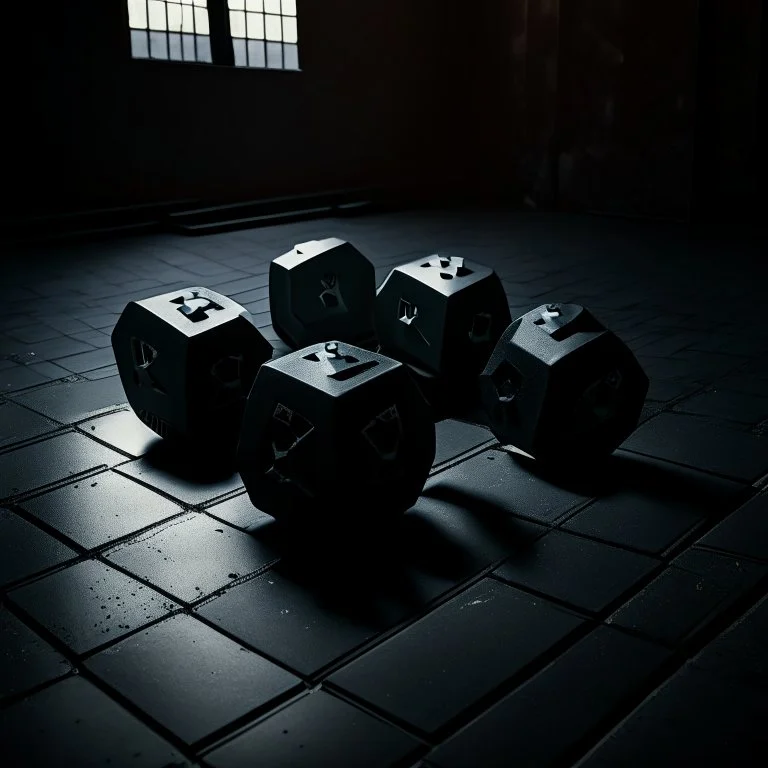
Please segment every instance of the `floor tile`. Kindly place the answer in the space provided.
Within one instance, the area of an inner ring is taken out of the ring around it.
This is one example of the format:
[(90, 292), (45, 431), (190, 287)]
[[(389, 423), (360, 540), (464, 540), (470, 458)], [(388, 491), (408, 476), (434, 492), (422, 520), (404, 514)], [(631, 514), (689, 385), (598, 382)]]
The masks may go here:
[(35, 324), (18, 327), (7, 331), (8, 336), (20, 342), (22, 346), (37, 342), (56, 338), (62, 335), (62, 332), (43, 324)]
[(39, 360), (52, 360), (66, 356), (79, 354), (92, 351), (94, 347), (66, 336), (60, 336), (49, 340), (25, 345), (23, 351), (33, 353)]
[(669, 647), (676, 647), (713, 620), (768, 573), (768, 566), (735, 559), (704, 550), (691, 549), (672, 561), (671, 565), (643, 590), (619, 609), (608, 619), (608, 623), (628, 629)]
[(58, 358), (56, 360), (57, 364), (69, 371), (76, 373), (80, 373), (109, 365), (115, 364), (115, 356), (111, 346), (109, 346), (79, 354)]
[[(477, 571), (477, 562), (465, 557), (461, 549), (420, 518), (404, 519), (400, 535), (392, 533), (392, 541), (375, 550), (370, 544), (352, 551), (328, 552), (322, 548), (317, 553), (291, 552), (290, 542), (284, 547), (288, 552), (278, 564), (256, 578), (234, 587), (198, 609), (199, 614), (269, 656), (307, 676), (312, 675), (381, 633), (418, 614), (431, 602)], [(265, 524), (253, 536), (267, 535), (270, 526)]]
[(768, 397), (762, 397), (732, 390), (718, 388), (687, 398), (675, 406), (674, 411), (735, 421), (751, 425), (756, 424), (768, 418)]
[(763, 765), (768, 746), (768, 738), (764, 726), (766, 694), (730, 678), (721, 678), (687, 664), (681, 671), (630, 715), (622, 724), (579, 764), (578, 768), (645, 768), (649, 766), (664, 768), (683, 765), (756, 767)]
[(647, 398), (648, 400), (661, 402), (665, 403), (688, 394), (690, 394), (702, 388), (700, 384), (685, 381), (659, 378), (651, 376)]
[(253, 755), (258, 755), (265, 766), (272, 768), (315, 768), (319, 766), (333, 766), (337, 768), (389, 768), (393, 765), (403, 765), (407, 757), (420, 747), (420, 743), (412, 737), (339, 699), (321, 690), (305, 695), (222, 746), (207, 754), (204, 760), (213, 768), (246, 768), (252, 765)]
[(70, 432), (57, 435), (29, 445), (0, 454), (0, 498), (7, 497), (38, 488), (54, 482), (65, 479), (69, 476), (102, 466), (113, 466), (126, 460), (125, 457), (80, 434)]
[(618, 451), (612, 458), (610, 468), (613, 488), (563, 524), (563, 529), (652, 554), (660, 554), (707, 520), (720, 518), (737, 507), (749, 495), (750, 489), (744, 484), (718, 478), (695, 470), (624, 451)]
[(619, 599), (660, 566), (660, 561), (650, 557), (559, 531), (552, 531), (534, 543), (529, 553), (522, 557), (513, 556), (493, 572), (503, 580), (568, 603), (578, 608), (597, 613)]
[(582, 622), (580, 618), (498, 582), (483, 580), (417, 622), (344, 667), (329, 678), (331, 682), (383, 711), (428, 733), (433, 733), (459, 716), (468, 707), (475, 704), (579, 627)]
[(52, 381), (69, 378), (72, 375), (70, 371), (53, 362), (46, 361), (29, 364), (28, 368), (36, 373), (46, 377)]
[(554, 764), (611, 715), (614, 709), (638, 693), (666, 661), (670, 654), (659, 646), (601, 626), (573, 646), (551, 664), (431, 753), (428, 760), (440, 768), (507, 768), (512, 757), (516, 768), (535, 768)]
[(187, 743), (196, 742), (302, 684), (299, 679), (256, 654), (245, 649), (193, 617), (178, 615), (122, 641), (112, 648), (90, 658), (85, 664), (88, 668), (157, 721)]
[(586, 501), (587, 497), (560, 487), (535, 476), (524, 468), (507, 453), (499, 450), (488, 450), (428, 479), (423, 496), (473, 509), (482, 505), (499, 508), (509, 513), (539, 522), (551, 523), (577, 504)]
[(118, 369), (116, 365), (107, 366), (89, 371), (83, 373), (81, 377), (89, 381), (96, 381), (110, 377), (114, 377), (118, 376)]
[(2, 638), (2, 652), (0, 652), (0, 700), (8, 696), (22, 694), (39, 685), (56, 679), (70, 672), (72, 668), (65, 658), (46, 643), (6, 608), (0, 607), (0, 638)]
[(111, 344), (111, 340), (109, 335), (93, 329), (83, 331), (69, 334), (73, 338), (77, 340), (91, 345), (97, 348), (109, 347)]
[(142, 723), (87, 680), (77, 676), (61, 681), (0, 713), (0, 733), (4, 755), (16, 756), (15, 766), (47, 766), (62, 765), (86, 768), (108, 765), (112, 768), (157, 768), (162, 765), (183, 768), (188, 765), (177, 751)]
[(78, 556), (77, 552), (9, 510), (0, 508), (0, 587), (12, 583), (53, 567)]
[(236, 527), (248, 531), (252, 531), (274, 520), (271, 516), (254, 507), (247, 493), (242, 493), (234, 497), (206, 508), (207, 513)]
[(492, 433), (487, 428), (454, 420), (442, 420), (435, 425), (436, 435), (436, 453), (433, 467), (454, 459), (460, 455), (487, 442), (496, 442)]
[(34, 366), (24, 365), (15, 365), (14, 367), (8, 368), (3, 368), (0, 372), (0, 391), (7, 393), (11, 393), (45, 383), (50, 381), (50, 377), (34, 370)]
[(118, 571), (94, 560), (87, 560), (8, 593), (10, 599), (76, 653), (84, 653), (162, 616), (177, 607), (173, 602)]
[(192, 505), (199, 505), (244, 487), (240, 476), (232, 467), (221, 470), (217, 467), (197, 465), (193, 465), (185, 461), (183, 456), (176, 454), (172, 446), (161, 441), (152, 445), (143, 457), (120, 466), (119, 471), (130, 477), (155, 488), (185, 503)]
[(144, 454), (154, 443), (159, 441), (160, 437), (141, 422), (132, 410), (121, 410), (78, 424), (81, 430), (99, 440), (121, 451), (138, 458)]
[(622, 445), (624, 449), (664, 459), (747, 482), (753, 482), (768, 471), (768, 441), (752, 434), (698, 417), (679, 414), (663, 413), (642, 426)]
[(229, 584), (235, 579), (246, 576), (265, 567), (277, 558), (277, 554), (266, 545), (247, 534), (199, 513), (191, 513), (154, 528), (105, 553), (104, 557), (184, 602), (194, 602)]
[(755, 497), (729, 516), (699, 541), (698, 545), (742, 556), (768, 561), (768, 493), (763, 493)]
[(691, 661), (692, 666), (739, 679), (742, 683), (761, 689), (768, 693), (768, 605), (768, 598), (763, 598), (758, 604), (726, 631), (711, 642)]
[(72, 423), (86, 418), (109, 407), (126, 404), (126, 396), (118, 376), (96, 381), (82, 381), (57, 383), (12, 398), (17, 402), (63, 423)]
[(112, 471), (108, 471), (21, 502), (22, 508), (84, 548), (92, 549), (152, 525), (183, 511), (180, 506), (125, 477)]
[(0, 400), (0, 449), (14, 443), (29, 439), (54, 430), (61, 426), (53, 421), (10, 401)]

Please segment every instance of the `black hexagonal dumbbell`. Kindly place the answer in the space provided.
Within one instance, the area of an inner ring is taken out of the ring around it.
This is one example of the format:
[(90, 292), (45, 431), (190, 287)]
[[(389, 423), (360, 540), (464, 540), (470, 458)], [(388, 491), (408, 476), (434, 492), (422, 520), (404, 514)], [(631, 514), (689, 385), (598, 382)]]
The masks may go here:
[(164, 438), (204, 443), (213, 455), (229, 449), (234, 454), (246, 399), (260, 366), (272, 356), (272, 347), (255, 326), (251, 314), (231, 299), (203, 287), (195, 287), (128, 303), (112, 332), (112, 344), (120, 376), (129, 404), (144, 423)]
[(631, 351), (618, 337), (608, 330), (584, 307), (576, 304), (549, 304), (540, 306), (516, 319), (503, 334), (480, 377), (481, 403), (490, 429), (502, 444), (510, 444), (539, 460), (558, 465), (578, 464), (608, 455), (624, 441), (637, 426), (650, 382)]
[(371, 346), (374, 334), (373, 321), (373, 305), (375, 297), (375, 271), (371, 262), (350, 243), (337, 238), (325, 238), (296, 245), (293, 250), (274, 259), (270, 264), (269, 283), (270, 312), (274, 329), (280, 338), (294, 350), (332, 338), (348, 343)]
[(253, 505), (272, 516), (310, 527), (319, 521), (330, 524), (341, 522), (381, 522), (404, 511), (414, 504), (422, 490), (435, 456), (435, 429), (423, 397), (401, 363), (371, 351), (336, 341), (313, 345), (265, 364), (260, 370), (248, 399), (238, 450), (238, 468)]
[(438, 254), (395, 267), (377, 290), (375, 313), (376, 329), (382, 352), (408, 364), (424, 394), (433, 406), (435, 418), (462, 414), (475, 396), (474, 385), (497, 341), (511, 320), (506, 294), (500, 279), (494, 270), (475, 262)]

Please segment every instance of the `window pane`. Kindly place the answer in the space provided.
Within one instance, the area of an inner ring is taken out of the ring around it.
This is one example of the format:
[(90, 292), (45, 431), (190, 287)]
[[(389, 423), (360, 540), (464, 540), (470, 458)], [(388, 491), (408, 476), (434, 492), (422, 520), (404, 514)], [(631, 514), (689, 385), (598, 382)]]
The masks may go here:
[(195, 31), (194, 18), (194, 8), (190, 5), (182, 7), (182, 20), (181, 31), (187, 33), (192, 33)]
[(281, 7), (280, 0), (264, 0), (265, 12), (268, 13), (281, 14)]
[(146, 0), (128, 0), (129, 25), (131, 28), (142, 29), (147, 29), (147, 9)]
[(246, 40), (242, 39), (233, 39), (234, 62), (236, 66), (243, 67), (247, 66)]
[(241, 11), (230, 11), (230, 28), (232, 37), (246, 38), (245, 13)]
[(181, 34), (182, 40), (183, 57), (185, 61), (196, 61), (195, 44), (195, 36), (191, 34)]
[(165, 32), (150, 32), (150, 48), (151, 58), (156, 59), (168, 59), (168, 53), (167, 36)]
[(149, 54), (148, 33), (143, 30), (131, 30), (131, 38), (132, 56), (135, 58), (149, 58)]
[(266, 64), (265, 43), (261, 40), (248, 40), (248, 67), (255, 67), (264, 68)]
[(210, 36), (196, 35), (197, 57), (197, 61), (211, 63), (212, 59), (210, 47)]
[(283, 17), (282, 21), (283, 25), (283, 40), (288, 43), (297, 43), (297, 23), (295, 17)]
[(194, 5), (202, 7), (207, 8), (207, 0), (193, 0)]
[(298, 46), (287, 44), (283, 46), (284, 60), (284, 69), (299, 70), (298, 55)]
[(249, 39), (264, 40), (264, 14), (247, 13), (247, 36)]
[(263, 12), (263, 0), (246, 0), (246, 10), (254, 12)]
[(148, 5), (148, 14), (149, 28), (153, 30), (166, 30), (166, 4), (157, 0), (149, 0)]
[(282, 67), (282, 45), (279, 43), (269, 42), (266, 43), (267, 51), (267, 67), (281, 69)]
[(169, 47), (170, 59), (179, 61), (183, 60), (182, 49), (182, 41), (180, 33), (173, 32), (169, 34)]
[(282, 40), (282, 33), (281, 16), (267, 15), (265, 18), (265, 36), (267, 40), (278, 41)]
[(245, 0), (229, 0), (228, 4), (229, 10), (244, 10), (245, 6)]
[(209, 35), (209, 26), (207, 8), (195, 7), (195, 33), (202, 35)]
[(182, 27), (182, 9), (180, 4), (173, 2), (167, 3), (168, 25), (168, 29), (171, 31), (180, 31)]
[(282, 14), (285, 15), (296, 16), (296, 5), (295, 0), (282, 0)]

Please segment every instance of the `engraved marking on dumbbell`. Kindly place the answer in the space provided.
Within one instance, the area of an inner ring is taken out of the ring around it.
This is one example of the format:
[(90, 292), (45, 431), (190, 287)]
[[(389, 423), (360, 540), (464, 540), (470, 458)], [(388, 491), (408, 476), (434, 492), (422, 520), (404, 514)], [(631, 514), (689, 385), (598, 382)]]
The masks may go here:
[(178, 311), (193, 322), (199, 322), (209, 318), (208, 311), (212, 310), (216, 311), (223, 310), (222, 306), (205, 297), (200, 297), (199, 292), (194, 290), (169, 301), (170, 303), (179, 304)]
[(322, 290), (319, 296), (320, 301), (326, 309), (346, 309), (345, 303), (341, 294), (338, 279), (336, 275), (332, 273), (327, 273), (320, 279)]
[(170, 432), (169, 424), (165, 421), (157, 416), (143, 409), (136, 410), (136, 412), (140, 420), (147, 426), (158, 434), (161, 438), (166, 439)]
[(398, 305), (398, 319), (407, 326), (412, 328), (418, 333), (427, 346), (432, 346), (418, 326), (414, 322), (419, 315), (417, 306), (401, 298)]
[[(282, 467), (299, 444), (314, 428), (311, 422), (299, 413), (278, 403), (273, 414), (272, 418), (284, 432), (288, 431), (293, 439), (285, 448), (278, 447), (277, 442), (272, 439), (271, 444), (273, 455), (273, 464), (266, 470), (265, 475), (274, 481), (281, 484), (292, 484), (308, 496), (313, 497), (313, 493), (308, 489), (295, 477), (281, 471)], [(278, 469), (278, 463), (282, 465)]]
[(483, 343), (491, 340), (492, 317), (489, 313), (478, 313), (473, 317), (472, 326), (468, 333), (471, 343)]
[(440, 269), (440, 277), (447, 280), (456, 277), (462, 277), (470, 275), (473, 271), (464, 265), (464, 261), (463, 257), (440, 256), (436, 254), (420, 266), (424, 268), (432, 267)]
[[(393, 461), (397, 458), (403, 431), (402, 421), (399, 415), (396, 405), (392, 405), (372, 420), (363, 428), (362, 433), (365, 438), (383, 461)], [(386, 443), (390, 443), (389, 448)]]
[(134, 366), (134, 379), (137, 386), (150, 388), (162, 394), (166, 394), (165, 390), (156, 382), (149, 369), (154, 363), (158, 354), (157, 350), (146, 342), (136, 337), (131, 337), (131, 347)]

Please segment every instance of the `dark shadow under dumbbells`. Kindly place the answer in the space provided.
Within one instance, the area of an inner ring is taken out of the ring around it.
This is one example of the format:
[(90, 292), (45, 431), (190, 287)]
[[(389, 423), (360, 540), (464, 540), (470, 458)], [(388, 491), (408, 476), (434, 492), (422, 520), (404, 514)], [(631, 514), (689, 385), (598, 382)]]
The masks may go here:
[(213, 446), (208, 450), (197, 447), (193, 448), (180, 443), (167, 440), (159, 440), (150, 446), (143, 458), (146, 463), (155, 468), (184, 481), (198, 485), (217, 484), (229, 479), (237, 472), (234, 452), (221, 450), (220, 446)]
[(375, 629), (382, 630), (421, 610), (439, 593), (473, 575), (477, 565), (476, 560), (454, 540), (448, 537), (431, 521), (415, 515), (406, 515), (378, 525), (348, 524), (342, 529), (327, 526), (293, 528), (282, 521), (262, 526), (252, 535), (275, 550), (282, 557), (273, 570), (310, 593), (322, 608)]
[(659, 461), (650, 457), (624, 452), (617, 452), (590, 466), (553, 467), (544, 465), (522, 456), (514, 455), (513, 459), (533, 475), (565, 489), (593, 498), (603, 498), (618, 494), (635, 494), (639, 497), (657, 498), (667, 504), (679, 503), (696, 507), (702, 515), (710, 517), (721, 510), (725, 502), (743, 497), (733, 483), (692, 469)]

